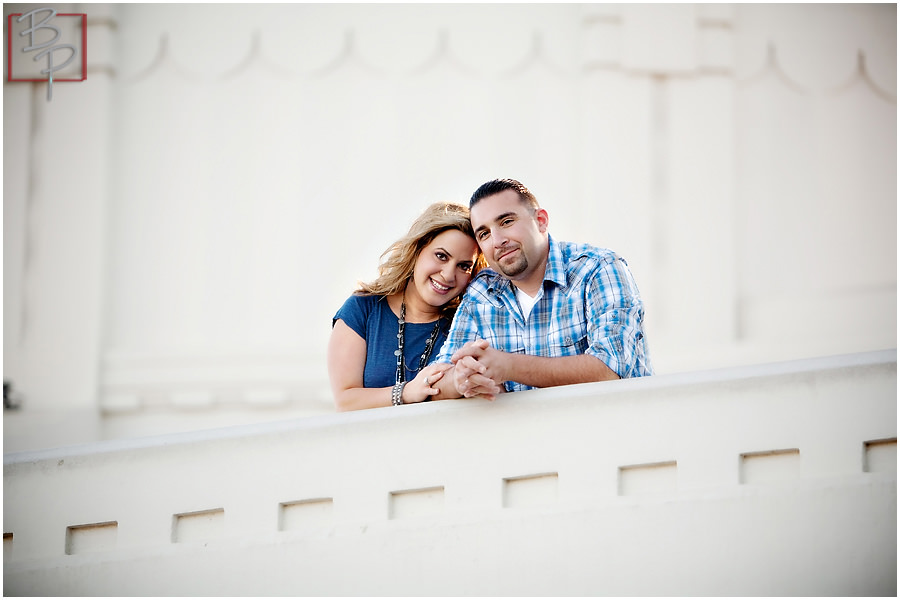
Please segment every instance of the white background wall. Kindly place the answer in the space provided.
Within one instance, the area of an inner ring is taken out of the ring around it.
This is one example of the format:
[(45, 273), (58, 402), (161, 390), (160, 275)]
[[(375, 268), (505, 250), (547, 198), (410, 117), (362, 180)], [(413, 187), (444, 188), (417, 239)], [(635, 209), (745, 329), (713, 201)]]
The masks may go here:
[[(4, 374), (21, 394), (23, 409), (4, 415), (5, 449), (333, 411), (323, 358), (332, 314), (359, 280), (373, 276), (380, 253), (432, 200), (465, 200), (480, 183), (495, 177), (515, 177), (530, 187), (549, 211), (554, 236), (613, 248), (626, 257), (646, 298), (649, 347), (658, 373), (896, 347), (896, 5), (563, 5), (194, 5), (52, 5), (88, 15), (88, 80), (56, 86), (48, 103), (44, 84), (4, 83)], [(4, 5), (4, 15), (32, 5)]]
[(4, 595), (11, 596), (259, 596), (897, 596), (896, 431), (896, 351), (859, 355), (563, 387), (504, 395), (495, 401), (459, 400), (327, 415), (272, 423), (21, 453), (4, 457)]

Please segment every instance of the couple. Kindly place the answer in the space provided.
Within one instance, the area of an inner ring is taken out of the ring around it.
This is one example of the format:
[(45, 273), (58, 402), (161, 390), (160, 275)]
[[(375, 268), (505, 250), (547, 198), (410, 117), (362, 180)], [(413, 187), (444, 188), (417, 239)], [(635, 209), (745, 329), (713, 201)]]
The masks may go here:
[(465, 397), (495, 398), (500, 392), (649, 375), (653, 373), (643, 333), (643, 302), (625, 261), (610, 250), (554, 240), (548, 233), (548, 214), (524, 185), (512, 178), (485, 182), (472, 196), (468, 208), (452, 203), (434, 203), (416, 220), (405, 237), (394, 243), (383, 255), (378, 278), (355, 292), (335, 314), (328, 352), (329, 375), (337, 409), (342, 411)]

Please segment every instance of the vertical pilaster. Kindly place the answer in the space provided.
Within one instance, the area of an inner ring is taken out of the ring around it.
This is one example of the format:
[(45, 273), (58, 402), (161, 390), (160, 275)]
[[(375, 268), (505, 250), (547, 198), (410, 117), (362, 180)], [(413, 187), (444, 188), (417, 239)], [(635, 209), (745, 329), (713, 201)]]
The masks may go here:
[[(632, 267), (646, 302), (648, 335), (654, 355), (684, 357), (684, 339), (701, 354), (735, 341), (736, 274), (733, 225), (735, 140), (731, 12), (720, 7), (689, 5), (622, 5), (593, 7), (584, 14), (585, 136), (582, 149), (586, 210), (597, 230), (586, 238), (619, 251)], [(655, 362), (658, 373), (680, 368), (677, 362)]]
[(5, 234), (12, 238), (5, 246), (4, 267), (12, 270), (5, 282), (4, 299), (12, 301), (3, 318), (10, 329), (4, 336), (4, 372), (23, 396), (23, 410), (40, 412), (50, 409), (80, 411), (96, 409), (97, 372), (102, 325), (104, 244), (109, 175), (110, 55), (113, 5), (50, 5), (61, 13), (87, 13), (87, 80), (79, 82), (55, 82), (50, 100), (44, 83), (6, 83), (4, 89), (4, 171), (12, 174), (12, 182), (4, 187)]

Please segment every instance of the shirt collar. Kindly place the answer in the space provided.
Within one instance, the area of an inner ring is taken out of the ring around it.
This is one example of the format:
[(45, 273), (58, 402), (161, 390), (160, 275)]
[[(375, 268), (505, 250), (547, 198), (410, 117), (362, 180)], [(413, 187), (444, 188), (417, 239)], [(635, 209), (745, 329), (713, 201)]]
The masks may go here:
[(549, 245), (549, 252), (547, 264), (545, 272), (544, 281), (550, 281), (557, 284), (561, 287), (565, 287), (567, 283), (565, 264), (562, 251), (554, 239), (548, 233)]

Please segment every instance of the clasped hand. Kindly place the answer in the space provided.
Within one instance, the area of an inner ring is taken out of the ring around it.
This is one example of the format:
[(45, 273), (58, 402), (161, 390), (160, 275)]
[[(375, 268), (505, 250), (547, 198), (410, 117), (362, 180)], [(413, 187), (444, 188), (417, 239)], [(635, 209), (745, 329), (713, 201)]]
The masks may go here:
[(504, 380), (502, 376), (502, 352), (490, 347), (488, 340), (481, 339), (467, 343), (452, 356), (451, 361), (455, 367), (453, 375), (457, 390), (464, 398), (481, 397), (493, 400), (503, 391), (502, 384)]
[(428, 400), (433, 396), (439, 393), (439, 389), (435, 385), (451, 367), (451, 364), (441, 363), (435, 363), (427, 367), (418, 373), (414, 379), (408, 382), (403, 391), (402, 399), (404, 403), (416, 403)]

